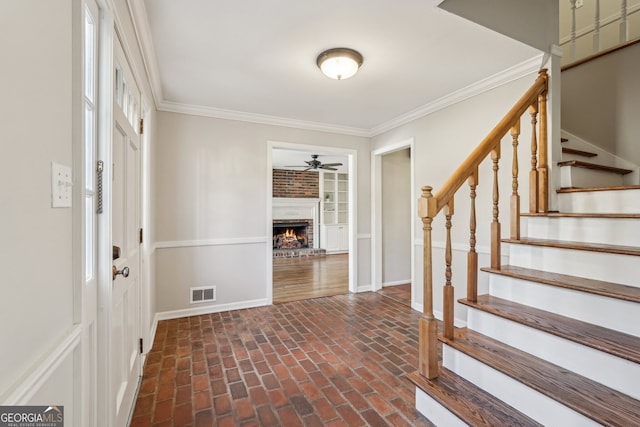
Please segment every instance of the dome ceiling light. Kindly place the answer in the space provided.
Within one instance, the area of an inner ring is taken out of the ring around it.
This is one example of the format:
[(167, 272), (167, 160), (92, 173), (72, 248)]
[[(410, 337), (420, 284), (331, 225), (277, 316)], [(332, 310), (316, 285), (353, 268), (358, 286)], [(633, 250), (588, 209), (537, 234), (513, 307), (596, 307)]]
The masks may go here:
[(317, 65), (326, 76), (338, 80), (343, 80), (354, 76), (363, 62), (363, 58), (361, 54), (353, 49), (345, 48), (334, 48), (323, 52), (317, 57)]

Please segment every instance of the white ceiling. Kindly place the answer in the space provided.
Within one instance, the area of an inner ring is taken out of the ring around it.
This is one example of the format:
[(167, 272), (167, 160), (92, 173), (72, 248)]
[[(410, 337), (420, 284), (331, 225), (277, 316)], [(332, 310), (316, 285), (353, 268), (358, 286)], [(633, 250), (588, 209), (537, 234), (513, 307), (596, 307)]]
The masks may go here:
[[(329, 0), (315, 1), (293, 0), (146, 0), (134, 8), (134, 15), (154, 93), (157, 107), (162, 110), (192, 112), (206, 115), (252, 121), (277, 123), (304, 128), (320, 128), (350, 134), (368, 135), (455, 91), (529, 60), (539, 54), (537, 50), (439, 9), (436, 0)], [(322, 51), (336, 47), (349, 47), (360, 51), (365, 59), (359, 74), (350, 79), (339, 82), (325, 77), (316, 66), (316, 57)]]

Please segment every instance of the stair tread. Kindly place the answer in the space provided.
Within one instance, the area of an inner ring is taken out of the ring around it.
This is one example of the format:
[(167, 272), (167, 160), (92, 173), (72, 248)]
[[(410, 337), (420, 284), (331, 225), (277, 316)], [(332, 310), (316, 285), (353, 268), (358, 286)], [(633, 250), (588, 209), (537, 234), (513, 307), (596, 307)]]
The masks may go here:
[(640, 303), (640, 288), (632, 286), (562, 274), (549, 272), (516, 266), (504, 265), (500, 269), (486, 268), (481, 268), (482, 271), (521, 279), (574, 290), (605, 296), (622, 300)]
[(584, 168), (603, 171), (611, 172), (616, 173), (623, 175), (633, 172), (632, 170), (603, 165), (587, 162), (575, 160), (570, 160), (568, 161), (563, 161), (557, 162), (558, 166), (571, 166)]
[(580, 150), (568, 147), (562, 147), (562, 152), (568, 154), (572, 154), (587, 157), (596, 157), (597, 155), (598, 154), (592, 152)]
[(477, 302), (460, 299), (460, 303), (510, 320), (542, 331), (610, 354), (640, 364), (640, 337), (635, 336), (578, 320), (489, 295), (480, 295)]
[(615, 186), (593, 187), (586, 187), (582, 188), (574, 187), (566, 187), (560, 188), (555, 191), (558, 193), (567, 193), (584, 192), (607, 191), (635, 190), (640, 189), (640, 185), (625, 185), (621, 186)]
[(454, 340), (450, 340), (440, 337), (442, 342), (465, 353), (487, 365), (595, 421), (604, 425), (640, 425), (640, 401), (603, 385), (488, 337), (466, 328), (456, 330)]
[(475, 426), (495, 426), (499, 425), (520, 426), (540, 426), (540, 424), (451, 371), (441, 366), (439, 377), (430, 380), (416, 372), (408, 374), (408, 378), (418, 387), (467, 424)]
[(568, 241), (534, 238), (525, 238), (523, 237), (519, 239), (502, 239), (503, 243), (522, 244), (536, 246), (554, 247), (557, 248), (581, 250), (606, 253), (610, 253), (637, 256), (640, 256), (640, 248), (633, 246), (614, 245), (598, 243)]

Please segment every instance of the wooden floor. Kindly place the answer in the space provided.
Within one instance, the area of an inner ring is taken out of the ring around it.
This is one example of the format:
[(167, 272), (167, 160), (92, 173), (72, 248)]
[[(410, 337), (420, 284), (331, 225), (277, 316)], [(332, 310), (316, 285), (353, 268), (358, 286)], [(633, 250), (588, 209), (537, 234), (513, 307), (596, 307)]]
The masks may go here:
[(344, 294), (349, 292), (348, 285), (349, 268), (348, 263), (348, 254), (329, 255), (289, 258), (273, 258), (273, 302), (277, 303)]

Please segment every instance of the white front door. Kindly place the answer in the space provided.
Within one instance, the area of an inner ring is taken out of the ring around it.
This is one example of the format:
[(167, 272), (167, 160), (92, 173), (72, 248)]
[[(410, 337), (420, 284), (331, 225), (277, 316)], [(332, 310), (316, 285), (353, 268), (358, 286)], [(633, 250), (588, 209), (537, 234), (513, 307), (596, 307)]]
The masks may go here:
[(110, 305), (109, 339), (110, 343), (110, 376), (112, 399), (115, 399), (111, 416), (114, 421), (114, 426), (124, 426), (128, 421), (141, 371), (140, 336), (140, 229), (141, 185), (140, 168), (141, 162), (139, 124), (140, 112), (140, 94), (121, 46), (116, 37), (114, 47), (115, 85), (113, 111), (114, 122), (113, 129), (112, 162), (112, 243), (114, 251), (113, 268), (114, 272)]

